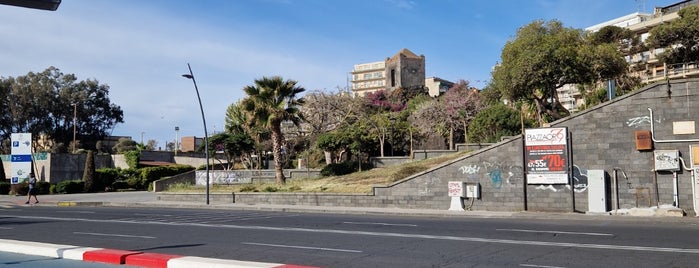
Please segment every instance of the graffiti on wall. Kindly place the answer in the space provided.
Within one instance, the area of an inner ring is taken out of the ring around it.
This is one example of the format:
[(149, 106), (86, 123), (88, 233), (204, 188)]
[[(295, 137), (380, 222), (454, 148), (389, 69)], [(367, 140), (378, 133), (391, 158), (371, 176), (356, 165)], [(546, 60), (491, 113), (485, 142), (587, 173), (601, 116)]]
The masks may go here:
[(464, 174), (470, 175), (474, 174), (477, 174), (480, 170), (480, 166), (472, 164), (473, 165), (466, 165), (459, 168), (459, 171), (461, 171), (463, 175)]
[(651, 121), (649, 116), (641, 116), (637, 117), (631, 118), (626, 121), (626, 125), (629, 127), (637, 128), (643, 126), (650, 125)]
[[(650, 126), (651, 122), (651, 120), (650, 116), (646, 115), (645, 116), (641, 116), (630, 118), (626, 121), (626, 125), (629, 127), (636, 128), (646, 126)], [(662, 119), (663, 118), (655, 116), (657, 117), (654, 117), (656, 123), (661, 124), (662, 124)]]
[(458, 168), (461, 173), (465, 175), (467, 179), (474, 180), (487, 179), (490, 183), (489, 185), (496, 189), (500, 189), (505, 184), (515, 184), (517, 179), (522, 179), (522, 166), (514, 165), (510, 165), (504, 162), (493, 162), (483, 161), (482, 163), (465, 165)]
[[(578, 165), (573, 165), (573, 188), (576, 193), (580, 193), (586, 191), (588, 187), (588, 174), (586, 169), (581, 169)], [(534, 189), (541, 190), (545, 190), (554, 192), (558, 192), (566, 189), (570, 189), (570, 185), (539, 185)]]

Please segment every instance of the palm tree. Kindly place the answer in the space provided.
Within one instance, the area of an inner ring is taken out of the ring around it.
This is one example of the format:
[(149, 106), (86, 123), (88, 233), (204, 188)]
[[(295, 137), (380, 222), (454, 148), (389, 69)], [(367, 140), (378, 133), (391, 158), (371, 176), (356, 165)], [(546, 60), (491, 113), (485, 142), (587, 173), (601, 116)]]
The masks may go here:
[(283, 135), (280, 124), (284, 121), (290, 121), (298, 126), (303, 118), (298, 108), (306, 102), (297, 95), (305, 91), (305, 89), (297, 86), (297, 81), (291, 80), (285, 80), (279, 76), (273, 76), (255, 80), (253, 85), (245, 86), (243, 89), (248, 96), (241, 101), (241, 105), (247, 116), (247, 128), (254, 128), (259, 127), (269, 129), (272, 133), (272, 142), (275, 170), (276, 183), (284, 184), (286, 179), (283, 173), (282, 153)]

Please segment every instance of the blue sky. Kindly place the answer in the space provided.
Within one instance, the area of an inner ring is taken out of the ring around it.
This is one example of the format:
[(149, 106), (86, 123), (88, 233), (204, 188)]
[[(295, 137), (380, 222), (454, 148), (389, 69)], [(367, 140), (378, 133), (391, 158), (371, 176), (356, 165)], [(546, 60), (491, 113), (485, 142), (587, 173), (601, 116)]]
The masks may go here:
[(459, 0), (410, 1), (406, 0), (358, 0), (354, 1), (309, 0), (64, 0), (55, 12), (0, 5), (0, 76), (7, 77), (42, 71), (53, 65), (63, 72), (75, 74), (79, 80), (94, 79), (110, 86), (110, 100), (124, 110), (125, 123), (116, 125), (112, 135), (132, 136), (135, 141), (155, 139), (161, 147), (175, 139), (175, 125), (180, 127), (179, 136), (203, 136), (201, 117), (192, 82), (180, 76), (188, 72), (187, 63), (191, 64), (200, 91), (209, 132), (222, 131), (227, 106), (245, 97), (242, 88), (259, 77), (276, 75), (295, 80), (309, 91), (321, 90), (332, 91), (346, 87), (348, 74), (355, 64), (382, 60), (393, 55), (403, 48), (425, 55), (427, 76), (435, 76), (454, 81), (463, 79), (480, 88), (489, 80), (491, 67), (499, 60), (501, 50), (507, 40), (513, 37), (518, 28), (538, 19), (562, 21), (566, 27), (583, 28), (638, 11), (652, 13), (653, 7), (670, 5), (679, 1), (639, 0), (534, 0), (530, 1), (510, 0), (475, 1)]

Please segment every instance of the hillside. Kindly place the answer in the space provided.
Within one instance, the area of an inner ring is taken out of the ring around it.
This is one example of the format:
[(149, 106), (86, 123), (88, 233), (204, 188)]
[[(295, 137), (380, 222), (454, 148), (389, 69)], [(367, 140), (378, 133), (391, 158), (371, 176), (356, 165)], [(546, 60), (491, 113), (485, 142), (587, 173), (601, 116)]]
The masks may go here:
[[(211, 187), (211, 192), (317, 192), (340, 193), (371, 193), (372, 186), (381, 185), (388, 185), (392, 183), (408, 177), (413, 174), (421, 172), (458, 158), (467, 154), (467, 152), (458, 152), (451, 154), (424, 160), (410, 162), (400, 165), (379, 168), (375, 168), (370, 170), (339, 176), (326, 177), (311, 179), (300, 179), (288, 180), (285, 185), (279, 185), (275, 183), (264, 183), (233, 185), (229, 186), (221, 185), (215, 185)], [(175, 185), (168, 190), (172, 192), (195, 192), (202, 191), (205, 186)]]

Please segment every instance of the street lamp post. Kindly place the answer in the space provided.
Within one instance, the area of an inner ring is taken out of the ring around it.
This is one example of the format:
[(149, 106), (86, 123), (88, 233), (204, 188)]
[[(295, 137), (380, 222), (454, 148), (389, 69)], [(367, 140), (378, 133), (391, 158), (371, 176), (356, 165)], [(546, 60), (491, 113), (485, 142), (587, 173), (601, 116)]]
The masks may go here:
[(206, 169), (206, 204), (208, 205), (210, 200), (209, 171), (209, 160), (208, 139), (208, 135), (205, 118), (204, 114), (203, 107), (198, 89), (195, 78), (192, 71), (190, 64), (188, 63), (189, 74), (184, 74), (181, 76), (192, 80), (194, 85), (198, 100), (201, 112), (204, 129), (205, 138), (204, 143), (205, 147)]
[(178, 137), (179, 127), (177, 126), (175, 126), (175, 145), (174, 154), (176, 157), (177, 153), (177, 152), (179, 148), (179, 142)]
[(72, 153), (75, 153), (76, 147), (76, 132), (77, 114), (77, 103), (73, 103), (72, 105), (74, 108), (73, 128), (73, 138)]

